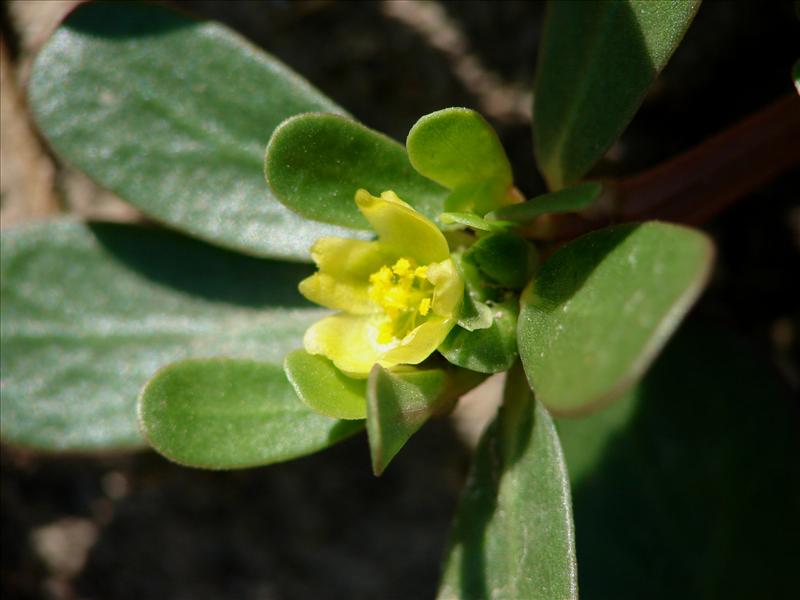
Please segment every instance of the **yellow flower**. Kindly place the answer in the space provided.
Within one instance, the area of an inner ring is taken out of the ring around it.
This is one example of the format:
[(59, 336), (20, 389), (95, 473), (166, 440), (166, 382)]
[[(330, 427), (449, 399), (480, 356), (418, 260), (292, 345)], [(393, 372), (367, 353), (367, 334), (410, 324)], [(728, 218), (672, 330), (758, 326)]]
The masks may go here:
[(400, 364), (418, 364), (436, 350), (456, 323), (463, 292), (463, 282), (450, 256), (447, 241), (436, 226), (389, 190), (376, 197), (361, 189), (355, 195), (356, 204), (378, 235), (378, 241), (364, 241), (329, 237), (319, 239), (310, 250), (319, 271), (299, 284), (300, 292), (309, 300), (340, 312), (316, 323), (305, 333), (304, 344), (307, 353), (327, 356), (342, 372), (355, 377), (366, 377), (375, 363), (388, 368)]

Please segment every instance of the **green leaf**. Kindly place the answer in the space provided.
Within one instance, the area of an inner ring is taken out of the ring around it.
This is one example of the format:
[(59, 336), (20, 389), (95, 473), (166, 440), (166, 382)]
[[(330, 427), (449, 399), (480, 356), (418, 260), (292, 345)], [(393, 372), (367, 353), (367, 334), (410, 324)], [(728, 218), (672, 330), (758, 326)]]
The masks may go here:
[(187, 466), (215, 469), (236, 469), (263, 465), (289, 460), (321, 450), (363, 429), (363, 421), (339, 421), (317, 414), (299, 401), (280, 366), (251, 360), (222, 358), (183, 360), (163, 368), (143, 388), (139, 401), (139, 417), (143, 433), (153, 448), (174, 462)]
[(517, 340), (517, 325), (518, 303), (516, 297), (501, 303), (483, 304), (490, 312), (492, 318), (490, 326), (471, 331), (461, 326), (455, 326), (438, 350), (449, 362), (463, 368), (482, 373), (494, 373), (508, 370), (518, 357)]
[(449, 381), (446, 372), (441, 369), (419, 369), (411, 368), (399, 369), (391, 372), (376, 364), (370, 373), (367, 389), (367, 429), (374, 475), (381, 475), (389, 463), (410, 438), (432, 415), (442, 412), (451, 406), (455, 397), (446, 393)]
[(585, 418), (559, 420), (558, 427), (571, 477), (582, 598), (591, 599), (758, 598), (790, 598), (796, 595), (797, 533), (800, 529), (800, 467), (797, 458), (800, 454), (796, 405), (774, 375), (772, 368), (736, 337), (720, 329), (690, 322), (673, 339), (640, 384), (616, 403)]
[(711, 241), (700, 231), (665, 223), (649, 223), (617, 226), (591, 233), (563, 247), (548, 260), (523, 296), (518, 329), (519, 350), (528, 378), (539, 399), (557, 414), (578, 414), (610, 402), (631, 386), (643, 374), (702, 290), (709, 274), (714, 251)]
[(478, 112), (464, 108), (447, 108), (422, 117), (410, 130), (406, 143), (411, 163), (421, 174), (454, 191), (446, 204), (446, 210), (453, 212), (472, 210), (482, 214), (503, 203), (513, 181), (512, 171), (504, 150), (493, 128)]
[(602, 190), (602, 184), (595, 182), (588, 182), (538, 196), (524, 203), (509, 205), (496, 210), (486, 216), (487, 220), (529, 222), (544, 214), (555, 213), (577, 212), (589, 206), (599, 195)]
[(296, 290), (297, 281), (311, 273), (310, 267), (244, 257), (177, 235), (136, 226), (55, 222), (16, 230), (4, 229), (0, 246), (0, 287), (2, 331), (2, 436), (6, 442), (40, 449), (84, 451), (138, 447), (143, 444), (136, 420), (135, 400), (142, 386), (163, 365), (183, 358), (221, 356), (257, 359), (279, 365), (288, 351), (302, 345), (303, 331), (326, 312), (312, 307)]
[(439, 220), (444, 226), (456, 225), (460, 228), (470, 228), (481, 231), (492, 231), (495, 227), (495, 223), (491, 223), (476, 214), (468, 212), (444, 212), (439, 215)]
[(511, 168), (503, 148), (492, 126), (477, 112), (464, 108), (447, 108), (421, 117), (410, 131), (406, 142), (411, 162), (417, 171), (451, 190), (468, 184), (489, 181), (497, 181), (509, 186), (513, 179)]
[(538, 253), (533, 245), (517, 234), (510, 232), (501, 232), (481, 237), (465, 254), (476, 263), (480, 270), (489, 278), (501, 286), (513, 289), (521, 289), (528, 283), (539, 262)]
[(334, 366), (332, 362), (323, 356), (309, 354), (303, 350), (296, 350), (287, 355), (284, 362), (285, 372), (297, 395), (311, 409), (326, 416), (338, 419), (365, 419), (367, 415), (366, 399), (367, 393), (366, 379), (354, 379), (347, 376)]
[(700, 0), (679, 0), (668, 2), (654, 2), (647, 0), (622, 0), (614, 2), (550, 2), (540, 49), (534, 97), (534, 140), (538, 164), (551, 188), (558, 189), (575, 182), (589, 170), (621, 133), (640, 105), (647, 90), (678, 45), (700, 5)]
[(39, 127), (58, 153), (79, 169), (155, 219), (201, 239), (251, 254), (308, 261), (308, 248), (320, 235), (346, 235), (347, 230), (306, 222), (276, 201), (262, 179), (263, 148), (276, 126), (290, 115), (311, 111), (343, 111), (284, 65), (220, 24), (197, 21), (150, 3), (86, 3), (73, 11), (38, 55), (30, 80), (30, 103)]
[(267, 180), (275, 196), (286, 206), (309, 219), (359, 229), (369, 229), (369, 224), (357, 209), (354, 199), (357, 190), (363, 188), (375, 195), (392, 189), (399, 197), (432, 220), (440, 214), (448, 191), (418, 174), (411, 165), (405, 149), (395, 141), (354, 121), (334, 115), (320, 114), (305, 114), (289, 119), (276, 129), (267, 147), (264, 169)]
[(534, 400), (519, 364), (509, 374), (502, 408), (480, 442), (470, 476), (460, 502), (451, 534), (442, 583), (438, 595), (439, 600), (475, 600), (491, 598), (498, 600), (577, 600), (577, 580), (569, 484), (559, 441), (549, 415), (542, 405)]

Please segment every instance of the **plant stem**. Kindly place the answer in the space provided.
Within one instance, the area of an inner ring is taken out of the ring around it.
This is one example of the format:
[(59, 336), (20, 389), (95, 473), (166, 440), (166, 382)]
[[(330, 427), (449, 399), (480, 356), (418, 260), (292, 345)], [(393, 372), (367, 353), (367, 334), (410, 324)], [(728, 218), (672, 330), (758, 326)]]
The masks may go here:
[(605, 191), (596, 208), (584, 215), (552, 215), (545, 221), (537, 224), (530, 233), (536, 238), (546, 240), (565, 240), (612, 223), (658, 219), (694, 225), (702, 224), (729, 205), (755, 191), (775, 178), (800, 166), (800, 97), (794, 93), (782, 97), (770, 105), (682, 154), (641, 173), (623, 178), (604, 180)]

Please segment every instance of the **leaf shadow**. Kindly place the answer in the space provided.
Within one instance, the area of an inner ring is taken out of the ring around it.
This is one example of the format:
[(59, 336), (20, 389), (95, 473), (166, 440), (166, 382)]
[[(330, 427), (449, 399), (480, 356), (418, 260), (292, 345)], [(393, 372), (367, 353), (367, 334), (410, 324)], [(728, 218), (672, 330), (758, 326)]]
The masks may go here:
[(130, 269), (145, 278), (162, 285), (207, 300), (251, 308), (272, 307), (295, 308), (309, 308), (314, 306), (299, 294), (297, 287), (298, 281), (314, 272), (310, 265), (255, 258), (220, 248), (167, 230), (120, 224), (94, 222), (89, 224), (89, 229), (106, 252)]
[(161, 35), (185, 27), (196, 25), (199, 21), (185, 15), (168, 5), (149, 2), (99, 2), (79, 5), (68, 16), (64, 24), (67, 28), (98, 37), (113, 39), (138, 38)]
[[(692, 321), (677, 334), (638, 388), (610, 408), (583, 419), (561, 421), (559, 428), (570, 468), (580, 459), (587, 460), (583, 470), (573, 473), (573, 501), (582, 597), (590, 598), (759, 597), (790, 597), (796, 586), (789, 576), (798, 557), (792, 534), (800, 525), (796, 508), (800, 499), (800, 472), (795, 459), (800, 453), (800, 422), (797, 407), (786, 401), (786, 392), (769, 367), (729, 332)], [(586, 440), (599, 429), (604, 441), (594, 457), (584, 457)], [(603, 413), (620, 409), (621, 420), (604, 420)]]

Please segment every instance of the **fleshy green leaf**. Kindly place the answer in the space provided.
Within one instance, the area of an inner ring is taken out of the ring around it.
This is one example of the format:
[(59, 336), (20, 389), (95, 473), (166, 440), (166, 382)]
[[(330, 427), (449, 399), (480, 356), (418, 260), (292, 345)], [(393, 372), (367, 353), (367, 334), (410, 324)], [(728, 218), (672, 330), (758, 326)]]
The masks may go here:
[(539, 262), (538, 253), (533, 245), (517, 234), (510, 232), (503, 232), (483, 236), (466, 253), (486, 276), (501, 286), (513, 289), (521, 289), (527, 284)]
[(443, 225), (448, 226), (454, 225), (481, 231), (491, 231), (495, 229), (497, 223), (491, 223), (474, 213), (464, 212), (444, 212), (439, 215), (439, 220)]
[(487, 215), (488, 220), (506, 221), (529, 222), (544, 214), (554, 213), (577, 212), (589, 206), (599, 195), (602, 190), (602, 184), (595, 182), (587, 182), (554, 192), (541, 195), (526, 202), (511, 205), (498, 209)]
[(197, 21), (150, 3), (115, 2), (84, 4), (73, 11), (39, 54), (30, 78), (30, 101), (37, 123), (52, 145), (66, 160), (149, 215), (180, 230), (213, 243), (257, 255), (306, 260), (311, 242), (324, 235), (346, 235), (347, 230), (307, 222), (277, 202), (264, 183), (262, 170), (263, 150), (274, 128), (288, 116), (310, 111), (343, 111), (284, 65), (220, 24)]
[(389, 463), (410, 438), (431, 416), (448, 408), (456, 398), (445, 393), (449, 382), (446, 372), (441, 369), (420, 369), (408, 368), (391, 372), (375, 364), (370, 374), (367, 386), (367, 429), (373, 469), (376, 476), (381, 475)]
[(621, 0), (614, 2), (550, 2), (540, 50), (535, 90), (534, 117), (534, 140), (538, 164), (551, 188), (558, 189), (576, 181), (588, 171), (620, 134), (635, 113), (649, 87), (675, 50), (699, 7), (701, 0), (679, 0), (667, 2), (653, 2), (649, 0)]
[(36, 448), (58, 450), (96, 450), (137, 447), (143, 444), (136, 421), (135, 400), (142, 386), (162, 365), (188, 357), (226, 356), (257, 359), (279, 365), (287, 351), (302, 345), (303, 331), (326, 312), (314, 308), (296, 292), (297, 282), (312, 271), (306, 266), (250, 258), (169, 233), (136, 226), (57, 222), (2, 232), (0, 294), (2, 301), (2, 437), (7, 442)]
[(517, 325), (518, 301), (514, 298), (501, 303), (483, 304), (491, 313), (492, 321), (489, 327), (471, 331), (459, 326), (454, 327), (438, 350), (450, 363), (474, 371), (485, 373), (494, 373), (504, 371), (510, 368), (518, 357), (517, 342)]
[(438, 596), (439, 600), (460, 600), (493, 598), (499, 600), (577, 600), (577, 580), (569, 483), (559, 441), (549, 415), (542, 405), (534, 400), (518, 364), (509, 374), (503, 405), (496, 420), (486, 431), (479, 445), (473, 466), (456, 515), (445, 562), (443, 579)]
[(174, 462), (188, 466), (215, 469), (235, 469), (269, 464), (288, 460), (323, 449), (363, 429), (363, 421), (339, 421), (316, 413), (299, 401), (280, 366), (251, 360), (221, 358), (184, 360), (170, 365), (159, 371), (142, 390), (139, 402), (139, 415), (142, 431), (153, 448)]
[(557, 414), (577, 414), (609, 402), (624, 392), (642, 375), (700, 293), (707, 279), (712, 262), (713, 248), (711, 241), (699, 231), (665, 223), (649, 223), (617, 226), (591, 233), (563, 247), (548, 260), (523, 296), (518, 328), (519, 351), (529, 380), (539, 399)]
[(473, 210), (482, 214), (501, 204), (506, 196), (513, 181), (512, 171), (504, 150), (493, 128), (478, 112), (464, 108), (447, 108), (422, 117), (412, 128), (407, 139), (409, 157), (414, 167), (423, 175), (454, 191), (446, 202), (446, 210), (453, 212)]
[(797, 532), (800, 528), (800, 468), (796, 457), (800, 456), (797, 411), (772, 369), (734, 336), (717, 328), (690, 323), (677, 334), (639, 385), (612, 405), (585, 418), (560, 420), (557, 424), (571, 476), (582, 598), (593, 599), (756, 598), (788, 598), (796, 596)]
[(358, 210), (354, 201), (356, 191), (362, 187), (375, 196), (391, 189), (403, 200), (432, 220), (441, 213), (447, 190), (418, 174), (411, 165), (405, 149), (395, 141), (351, 120), (334, 115), (322, 114), (304, 114), (288, 120), (276, 129), (267, 147), (264, 169), (267, 180), (275, 196), (290, 209), (309, 219), (359, 229), (369, 229), (368, 223)]
[(346, 376), (325, 357), (318, 355), (312, 355), (302, 350), (297, 350), (287, 354), (284, 364), (286, 374), (299, 398), (315, 411), (333, 418), (342, 419), (365, 419), (367, 415), (366, 399), (367, 393), (366, 379), (356, 379)]

